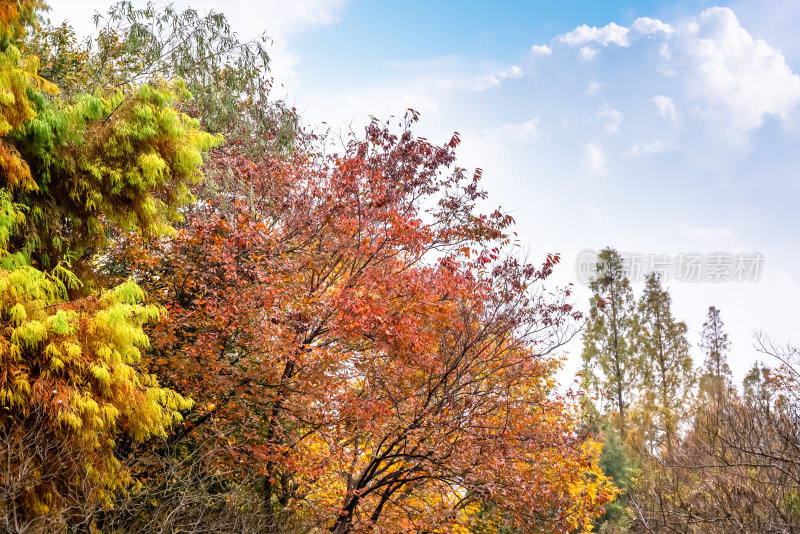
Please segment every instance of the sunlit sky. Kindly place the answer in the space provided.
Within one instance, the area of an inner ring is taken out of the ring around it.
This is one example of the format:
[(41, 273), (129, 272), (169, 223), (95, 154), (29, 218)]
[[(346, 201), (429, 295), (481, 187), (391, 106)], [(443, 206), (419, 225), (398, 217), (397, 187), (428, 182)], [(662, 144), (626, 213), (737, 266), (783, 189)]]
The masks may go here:
[[(384, 118), (412, 107), (423, 114), (415, 132), (433, 141), (445, 142), (454, 131), (461, 133), (460, 165), (484, 169), (484, 185), (490, 194), (488, 206), (501, 206), (516, 218), (519, 241), (535, 260), (550, 252), (562, 253), (562, 263), (550, 285), (577, 283), (577, 305), (586, 311), (589, 294), (576, 275), (576, 259), (582, 250), (610, 246), (632, 253), (734, 258), (737, 253), (763, 255), (756, 282), (669, 281), (675, 315), (687, 323), (696, 361), (703, 361), (697, 344), (708, 305), (719, 307), (732, 341), (731, 366), (738, 381), (759, 356), (753, 347), (753, 331), (762, 330), (779, 342), (800, 341), (795, 329), (800, 305), (800, 252), (797, 248), (800, 153), (797, 147), (800, 136), (800, 2), (776, 0), (718, 2), (690, 1), (553, 1), (501, 2), (429, 1), (379, 2), (336, 0), (178, 1), (175, 6), (223, 12), (243, 40), (264, 33), (274, 39), (272, 69), (277, 91), (301, 112), (305, 122), (317, 128), (359, 129), (371, 115)], [(106, 11), (110, 1), (52, 1), (51, 20), (69, 20), (81, 34), (93, 31), (92, 13)], [(574, 372), (581, 343), (568, 345)]]

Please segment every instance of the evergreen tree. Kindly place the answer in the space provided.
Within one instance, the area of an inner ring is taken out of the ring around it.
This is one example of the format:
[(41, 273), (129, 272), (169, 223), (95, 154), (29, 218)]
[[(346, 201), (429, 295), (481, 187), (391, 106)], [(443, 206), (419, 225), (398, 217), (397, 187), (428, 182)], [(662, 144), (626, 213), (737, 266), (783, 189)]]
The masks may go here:
[(670, 450), (674, 442), (676, 433), (688, 410), (695, 381), (693, 362), (689, 352), (689, 344), (686, 337), (687, 329), (686, 324), (673, 318), (671, 307), (671, 298), (668, 292), (662, 285), (660, 275), (651, 272), (647, 277), (644, 291), (639, 302), (639, 322), (637, 332), (637, 348), (640, 352), (640, 361), (642, 365), (641, 388), (642, 396), (639, 408), (643, 413), (643, 425), (637, 428), (639, 443), (654, 452), (664, 445)]
[(615, 249), (606, 248), (598, 255), (598, 274), (590, 284), (593, 295), (590, 301), (590, 314), (584, 335), (583, 359), (586, 379), (599, 390), (608, 394), (611, 400), (611, 410), (616, 412), (614, 427), (623, 442), (627, 439), (628, 428), (627, 421), (632, 392), (639, 374), (639, 366), (633, 344), (636, 309), (630, 282), (625, 273), (621, 257)]
[(728, 336), (724, 329), (724, 324), (720, 316), (720, 310), (711, 305), (708, 310), (706, 321), (703, 325), (701, 336), (700, 345), (705, 354), (705, 358), (700, 383), (700, 391), (705, 397), (712, 396), (717, 397), (731, 390), (733, 386), (731, 371), (727, 362), (727, 353), (730, 347)]
[(620, 490), (620, 494), (610, 503), (605, 506), (605, 513), (594, 523), (601, 533), (627, 532), (634, 516), (630, 506), (631, 493), (636, 490), (634, 481), (639, 471), (638, 462), (636, 458), (632, 456), (628, 448), (622, 441), (617, 433), (607, 426), (607, 422), (600, 425), (604, 439), (601, 453), (598, 464), (606, 476), (610, 477), (615, 487)]

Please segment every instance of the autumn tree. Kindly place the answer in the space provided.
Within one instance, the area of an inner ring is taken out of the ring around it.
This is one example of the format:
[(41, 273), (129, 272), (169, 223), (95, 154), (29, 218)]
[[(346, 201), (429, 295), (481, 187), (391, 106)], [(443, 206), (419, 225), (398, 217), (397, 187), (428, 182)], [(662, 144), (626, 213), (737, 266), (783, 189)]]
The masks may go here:
[[(468, 519), (471, 507), (497, 510), (507, 525), (526, 531), (542, 529), (559, 531), (586, 526), (594, 506), (590, 494), (599, 489), (576, 472), (552, 470), (569, 458), (599, 476), (596, 463), (580, 444), (584, 439), (570, 421), (557, 415), (565, 402), (553, 393), (547, 366), (554, 364), (541, 357), (553, 348), (553, 340), (540, 337), (542, 325), (562, 323), (566, 309), (550, 308), (541, 299), (515, 295), (513, 287), (532, 283), (546, 273), (524, 274), (525, 266), (501, 262), (491, 268), (494, 276), (487, 275), (485, 288), (473, 287), (471, 293), (476, 299), (468, 299), (456, 308), (460, 321), (450, 324), (426, 362), (410, 360), (395, 348), (365, 370), (365, 384), (347, 394), (359, 409), (350, 412), (351, 440), (336, 448), (340, 471), (347, 475), (339, 479), (342, 508), (330, 532), (343, 533), (393, 521), (407, 529), (430, 530), (443, 522), (455, 525)], [(387, 417), (374, 419), (369, 406), (393, 406)], [(345, 436), (337, 433), (325, 442), (340, 443)], [(392, 352), (403, 359), (392, 363)]]
[(793, 532), (800, 523), (800, 508), (797, 497), (800, 480), (797, 458), (800, 441), (796, 382), (784, 378), (797, 375), (797, 349), (791, 346), (777, 346), (761, 333), (756, 340), (757, 349), (767, 356), (779, 360), (780, 366), (774, 370), (761, 363), (754, 365), (745, 377), (741, 395), (734, 388), (697, 406), (692, 423), (671, 450), (652, 460), (639, 478), (632, 502), (637, 517), (632, 531), (705, 533), (742, 532)]
[[(559, 258), (551, 254), (540, 267), (506, 255), (511, 218), (499, 211), (481, 215), (474, 206), (485, 197), (479, 177), (454, 166), (458, 136), (442, 147), (412, 136), (413, 111), (397, 133), (373, 121), (362, 139), (350, 138), (340, 153), (282, 126), (293, 113), (271, 115), (263, 76), (268, 58), (261, 42), (241, 45), (229, 32), (222, 16), (146, 8), (138, 11), (124, 1), (109, 11), (94, 42), (74, 41), (68, 27), (43, 27), (27, 46), (43, 57), (46, 73), (69, 87), (62, 95), (37, 99), (37, 117), (52, 117), (13, 142), (36, 147), (30, 200), (31, 212), (44, 215), (30, 221), (10, 210), (10, 248), (48, 268), (45, 275), (63, 282), (57, 305), (43, 303), (45, 313), (75, 310), (79, 319), (96, 299), (116, 343), (133, 343), (86, 356), (63, 376), (98, 385), (85, 395), (106, 412), (81, 427), (102, 437), (100, 446), (73, 449), (72, 457), (105, 460), (103, 479), (90, 481), (108, 496), (134, 476), (140, 482), (114, 510), (89, 521), (115, 530), (223, 528), (231, 513), (222, 502), (254, 514), (251, 525), (276, 532), (290, 521), (329, 532), (418, 530), (453, 531), (474, 525), (480, 511), (496, 511), (496, 524), (528, 531), (565, 532), (586, 527), (615, 492), (597, 466), (598, 445), (582, 431), (573, 399), (555, 392), (553, 351), (572, 335), (577, 317), (564, 293), (550, 294), (542, 287)], [(198, 131), (198, 125), (227, 135), (230, 143), (207, 161), (208, 187), (194, 189), (201, 202), (191, 202), (201, 152), (220, 141)], [(101, 297), (67, 285), (72, 280), (122, 284)], [(262, 515), (255, 515), (253, 495), (228, 490), (257, 476)], [(142, 305), (142, 287), (170, 316), (147, 329), (153, 346), (141, 332), (147, 320), (164, 319), (161, 308)], [(32, 418), (8, 433), (11, 444), (26, 441)], [(80, 342), (91, 344), (100, 327), (87, 320)], [(132, 406), (118, 419), (105, 403), (117, 407), (123, 397)], [(64, 448), (83, 434), (60, 432)], [(79, 415), (89, 419), (96, 411), (87, 400)], [(64, 259), (72, 260), (75, 279), (59, 266)], [(31, 244), (12, 241), (24, 232), (37, 238)], [(138, 373), (141, 352), (152, 375)], [(185, 220), (174, 235), (169, 225), (183, 216)], [(181, 111), (200, 113), (202, 126)], [(132, 390), (116, 376), (141, 383)], [(171, 431), (180, 409), (187, 418)], [(156, 377), (185, 397), (157, 385)], [(139, 395), (151, 402), (139, 410)]]
[(124, 281), (115, 287), (91, 289), (93, 267), (88, 258), (106, 245), (108, 232), (114, 228), (133, 229), (153, 238), (168, 233), (181, 205), (191, 198), (187, 186), (201, 178), (202, 153), (218, 141), (197, 129), (198, 123), (170, 106), (184, 90), (182, 84), (158, 83), (127, 92), (112, 90), (63, 100), (57, 96), (57, 87), (38, 75), (38, 58), (21, 51), (26, 28), (43, 4), (35, 1), (0, 2), (0, 85), (6, 97), (0, 103), (0, 268), (0, 359), (0, 435), (4, 457), (1, 471), (3, 490), (2, 515), (11, 532), (51, 528), (63, 521), (72, 523), (88, 521), (75, 513), (106, 505), (114, 492), (129, 482), (114, 452), (119, 439), (141, 440), (165, 434), (192, 402), (159, 384), (154, 376), (141, 372), (140, 360), (149, 342), (142, 327), (163, 318), (163, 310), (144, 303), (145, 293), (132, 281)]
[(642, 417), (635, 430), (637, 444), (651, 451), (657, 451), (663, 446), (670, 450), (680, 429), (687, 420), (695, 382), (694, 368), (686, 335), (687, 329), (686, 324), (674, 318), (671, 309), (671, 298), (667, 289), (663, 287), (660, 276), (656, 273), (650, 273), (646, 279), (644, 291), (639, 301), (638, 313), (639, 317), (636, 339), (637, 348), (642, 366), (640, 402), (636, 409)]
[(608, 395), (610, 408), (616, 411), (613, 426), (624, 442), (627, 438), (629, 429), (628, 420), (633, 391), (640, 374), (640, 368), (634, 343), (636, 308), (632, 288), (625, 272), (622, 259), (616, 250), (607, 247), (601, 251), (597, 260), (597, 274), (590, 284), (593, 295), (590, 301), (590, 311), (583, 338), (584, 346), (582, 355), (585, 372), (591, 386)]
[(474, 212), (476, 202), (486, 195), (479, 187), (480, 177), (453, 166), (458, 137), (440, 147), (413, 136), (409, 128), (416, 116), (410, 114), (399, 135), (373, 121), (362, 139), (353, 138), (340, 154), (325, 155), (323, 150), (295, 153), (289, 158), (254, 158), (236, 150), (213, 161), (251, 189), (239, 198), (212, 200), (195, 208), (198, 215), (174, 240), (121, 247), (120, 254), (145, 249), (129, 262), (140, 283), (170, 310), (171, 322), (155, 329), (151, 369), (177, 389), (196, 398), (198, 409), (169, 441), (202, 440), (206, 434), (224, 428), (229, 442), (220, 462), (257, 467), (263, 478), (263, 499), (274, 529), (291, 516), (338, 533), (372, 529), (451, 529), (469, 524), (478, 509), (501, 508), (503, 521), (528, 529), (560, 530), (587, 524), (613, 492), (596, 466), (597, 445), (581, 433), (570, 400), (556, 395), (552, 375), (557, 363), (547, 355), (573, 334), (574, 312), (565, 300), (554, 299), (540, 287), (558, 259), (552, 255), (540, 269), (501, 254), (511, 218), (498, 211), (485, 215)]
[(701, 336), (700, 347), (705, 353), (705, 357), (702, 374), (700, 380), (700, 389), (704, 395), (717, 397), (729, 391), (733, 387), (731, 371), (727, 362), (727, 353), (730, 347), (727, 333), (724, 329), (724, 324), (720, 316), (720, 310), (713, 306), (709, 306), (707, 318), (703, 325)]

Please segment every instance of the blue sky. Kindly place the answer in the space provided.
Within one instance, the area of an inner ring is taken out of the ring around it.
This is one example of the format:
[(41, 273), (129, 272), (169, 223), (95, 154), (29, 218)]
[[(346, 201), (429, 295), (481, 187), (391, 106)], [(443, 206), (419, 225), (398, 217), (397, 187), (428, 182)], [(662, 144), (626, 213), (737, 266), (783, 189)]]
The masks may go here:
[[(739, 379), (758, 356), (752, 347), (754, 330), (763, 330), (779, 342), (800, 341), (795, 333), (800, 299), (800, 252), (797, 248), (800, 153), (800, 42), (795, 35), (800, 22), (800, 2), (775, 0), (715, 2), (696, 1), (466, 2), (378, 2), (335, 0), (176, 2), (175, 6), (222, 11), (244, 39), (264, 31), (273, 38), (273, 73), (281, 94), (294, 104), (310, 124), (334, 129), (359, 128), (371, 115), (386, 117), (411, 107), (423, 112), (417, 133), (444, 142), (454, 130), (462, 135), (460, 162), (467, 167), (482, 167), (491, 207), (500, 205), (515, 216), (520, 242), (536, 258), (553, 251), (563, 254), (563, 262), (552, 283), (578, 282), (574, 265), (581, 250), (613, 246), (625, 252), (679, 255), (683, 253), (761, 253), (763, 266), (758, 282), (669, 282), (676, 315), (686, 321), (698, 364), (700, 330), (708, 305), (719, 306), (733, 342), (731, 366)], [(91, 13), (104, 10), (108, 3), (94, 1), (54, 2), (53, 20), (69, 19), (81, 32), (91, 31)], [(578, 285), (579, 304), (585, 308), (589, 293)], [(567, 347), (577, 360), (581, 345)]]

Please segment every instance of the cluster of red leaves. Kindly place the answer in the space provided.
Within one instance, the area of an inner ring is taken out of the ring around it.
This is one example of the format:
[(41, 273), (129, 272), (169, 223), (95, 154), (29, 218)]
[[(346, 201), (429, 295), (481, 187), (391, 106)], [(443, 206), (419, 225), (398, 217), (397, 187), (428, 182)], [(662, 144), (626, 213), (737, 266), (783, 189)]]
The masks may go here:
[(124, 244), (125, 258), (141, 285), (168, 310), (170, 319), (152, 332), (151, 368), (166, 383), (193, 399), (198, 410), (172, 441), (223, 433), (228, 450), (218, 461), (254, 467), (265, 477), (264, 498), (268, 507), (291, 509), (338, 533), (377, 527), (381, 531), (450, 529), (476, 519), (477, 511), (495, 510), (501, 522), (565, 532), (587, 523), (614, 494), (596, 466), (596, 450), (575, 429), (575, 407), (555, 393), (552, 375), (558, 363), (546, 355), (568, 337), (575, 315), (563, 294), (549, 295), (540, 286), (559, 258), (552, 255), (538, 268), (503, 253), (511, 241), (507, 230), (513, 219), (499, 211), (478, 215), (475, 205), (486, 194), (479, 188), (480, 172), (470, 177), (454, 166), (458, 136), (442, 147), (412, 136), (407, 123), (399, 135), (373, 121), (362, 140), (351, 140), (339, 156), (298, 152), (289, 159), (253, 160), (236, 151), (214, 155), (206, 174), (236, 186), (194, 207), (178, 237), (160, 242)]

